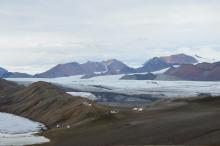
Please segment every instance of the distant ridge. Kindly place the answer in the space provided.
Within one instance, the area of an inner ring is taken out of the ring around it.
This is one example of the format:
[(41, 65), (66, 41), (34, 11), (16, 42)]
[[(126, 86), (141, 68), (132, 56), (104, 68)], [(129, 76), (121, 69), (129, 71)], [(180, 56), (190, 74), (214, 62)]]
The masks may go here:
[[(130, 67), (121, 61), (115, 59), (111, 59), (103, 61), (98, 62), (92, 61), (88, 61), (84, 63), (73, 62), (61, 64), (59, 64), (46, 71), (42, 73), (37, 74), (33, 76), (25, 73), (14, 72), (10, 72), (3, 68), (0, 68), (0, 77), (5, 78), (33, 78), (31, 77), (38, 78), (52, 78), (65, 77), (77, 75), (82, 75), (81, 79), (87, 79), (92, 78), (98, 76), (112, 75), (125, 74), (136, 74), (137, 78), (142, 77), (137, 73), (144, 73), (146, 74), (151, 72), (156, 74), (160, 72), (160, 77), (157, 76), (157, 79), (163, 79), (170, 78), (174, 79), (176, 78), (185, 80), (210, 80), (212, 77), (203, 77), (203, 79), (201, 77), (189, 77), (190, 75), (186, 75), (189, 71), (188, 69), (193, 69), (190, 71), (198, 72), (200, 70), (192, 65), (200, 64), (200, 67), (202, 62), (204, 66), (209, 66), (206, 63), (212, 63), (216, 61), (215, 59), (210, 59), (202, 57), (198, 55), (192, 55), (192, 56), (184, 54), (175, 54), (175, 55), (156, 57), (154, 57), (145, 62), (143, 66), (138, 68), (134, 68)], [(171, 74), (171, 69), (179, 67), (180, 65), (182, 69), (187, 68), (184, 75), (180, 75), (172, 71)], [(213, 81), (218, 77), (214, 74)], [(163, 72), (169, 70), (165, 74)], [(129, 76), (134, 78), (135, 76)], [(193, 74), (191, 76), (195, 73), (190, 72)], [(183, 78), (178, 78), (181, 77)]]
[[(25, 73), (15, 72), (10, 72), (3, 68), (0, 68), (0, 77), (5, 78), (33, 78), (31, 77), (38, 78), (52, 78), (65, 77), (77, 75), (82, 75), (81, 79), (86, 79), (98, 76), (113, 75), (123, 74), (142, 73), (150, 73), (159, 72), (162, 70), (166, 70), (173, 67), (177, 67), (181, 65), (188, 64), (208, 63), (213, 63), (217, 61), (214, 59), (205, 58), (198, 55), (188, 55), (181, 53), (183, 54), (177, 54), (168, 56), (154, 57), (145, 62), (142, 67), (134, 68), (131, 67), (120, 61), (116, 59), (111, 59), (103, 61), (98, 62), (96, 61), (88, 61), (84, 63), (72, 62), (61, 64), (59, 64), (44, 72), (33, 75), (33, 76)], [(163, 78), (165, 77), (164, 75)]]
[(9, 71), (5, 69), (0, 67), (0, 78), (28, 78), (32, 77), (32, 76), (26, 73), (13, 72), (9, 72)]
[(203, 62), (205, 63), (199, 63), (195, 65), (192, 64), (182, 65), (179, 67), (175, 68), (171, 68), (164, 73), (164, 74), (173, 76), (184, 79), (185, 80), (202, 81), (220, 81), (220, 62), (211, 63), (207, 63)]
[(137, 68), (137, 69), (130, 67), (124, 63), (116, 59), (112, 59), (104, 61), (98, 62), (89, 61), (81, 64), (76, 62), (61, 64), (57, 65), (45, 72), (34, 75), (35, 78), (50, 78), (65, 77), (77, 75), (84, 75), (81, 79), (86, 79), (91, 78), (97, 76), (111, 75), (124, 74), (135, 73), (148, 72), (152, 72), (161, 70), (166, 68), (171, 67), (174, 65), (189, 64), (193, 64), (199, 62), (193, 57), (188, 55), (182, 54), (176, 54), (176, 55), (157, 57), (155, 57), (147, 61), (143, 66), (144, 67)]
[(64, 77), (76, 75), (87, 75), (96, 73), (101, 74), (115, 74), (128, 73), (133, 71), (134, 73), (134, 69), (128, 66), (120, 61), (115, 59), (113, 59), (109, 60), (100, 62), (95, 62), (89, 61), (85, 63), (81, 64), (80, 64), (76, 62), (68, 63), (64, 64), (60, 64), (52, 68), (45, 72), (38, 74), (37, 74), (33, 77), (42, 78), (49, 78)]
[(0, 67), (0, 77), (5, 76), (3, 75), (9, 72), (5, 69)]

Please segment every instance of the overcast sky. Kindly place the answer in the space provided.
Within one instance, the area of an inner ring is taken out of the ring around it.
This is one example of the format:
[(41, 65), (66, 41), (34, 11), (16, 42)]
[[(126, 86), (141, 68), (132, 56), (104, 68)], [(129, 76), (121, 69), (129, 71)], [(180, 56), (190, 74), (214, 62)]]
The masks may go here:
[(43, 71), (59, 63), (74, 61), (83, 62), (89, 60), (98, 61), (113, 58), (119, 59), (132, 66), (139, 66), (151, 57), (179, 53), (197, 54), (204, 57), (215, 58), (220, 58), (220, 0), (0, 0), (0, 66), (12, 71), (16, 71), (34, 73)]

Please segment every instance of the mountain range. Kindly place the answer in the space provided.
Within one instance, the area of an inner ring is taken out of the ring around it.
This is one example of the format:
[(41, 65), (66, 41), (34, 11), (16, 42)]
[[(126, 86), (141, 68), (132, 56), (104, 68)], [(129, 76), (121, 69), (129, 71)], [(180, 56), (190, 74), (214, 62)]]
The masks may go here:
[(3, 78), (28, 78), (32, 77), (32, 76), (26, 73), (13, 72), (9, 72), (9, 71), (5, 69), (0, 67), (0, 77)]
[[(177, 80), (175, 79), (182, 80), (194, 80), (211, 81), (220, 80), (219, 72), (220, 68), (219, 62), (215, 62), (216, 60), (211, 59), (207, 59), (197, 55), (192, 56), (184, 54), (178, 54), (174, 55), (157, 57), (154, 57), (145, 62), (142, 67), (134, 68), (130, 67), (124, 63), (116, 59), (112, 59), (98, 62), (90, 61), (83, 63), (74, 62), (62, 64), (59, 64), (48, 70), (42, 73), (37, 74), (32, 76), (28, 74), (24, 73), (12, 72), (7, 71), (6, 69), (0, 68), (0, 77), (5, 78), (28, 78), (32, 77), (37, 78), (50, 78), (65, 77), (77, 75), (82, 75), (81, 79), (86, 79), (91, 78), (97, 76), (112, 75), (123, 74), (127, 74), (121, 79), (155, 79), (170, 80), (168, 79)], [(152, 74), (147, 74), (151, 72), (151, 73), (155, 74), (161, 74), (156, 76), (152, 76)], [(138, 75), (141, 73), (145, 73), (145, 75)]]
[(80, 64), (76, 62), (69, 63), (56, 65), (56, 66), (52, 68), (45, 72), (38, 74), (34, 75), (34, 77), (39, 78), (49, 78), (64, 77), (76, 75), (85, 75), (81, 78), (85, 79), (90, 78), (96, 76), (111, 75), (122, 74), (137, 73), (148, 72), (152, 72), (171, 67), (174, 65), (189, 64), (193, 64), (199, 62), (193, 57), (188, 55), (182, 54), (178, 54), (176, 55), (167, 56), (159, 57), (155, 57), (147, 61), (143, 66), (138, 68), (134, 68), (130, 67), (124, 63), (116, 59), (114, 59), (98, 62), (89, 61), (85, 63)]
[(130, 73), (135, 71), (134, 69), (119, 61), (115, 59), (113, 59), (109, 60), (100, 62), (95, 62), (89, 61), (85, 63), (81, 64), (80, 64), (76, 62), (69, 63), (56, 65), (56, 66), (52, 68), (45, 72), (38, 74), (34, 75), (34, 77), (41, 78), (49, 78), (64, 77), (76, 75), (87, 75), (100, 74), (104, 75), (121, 74)]

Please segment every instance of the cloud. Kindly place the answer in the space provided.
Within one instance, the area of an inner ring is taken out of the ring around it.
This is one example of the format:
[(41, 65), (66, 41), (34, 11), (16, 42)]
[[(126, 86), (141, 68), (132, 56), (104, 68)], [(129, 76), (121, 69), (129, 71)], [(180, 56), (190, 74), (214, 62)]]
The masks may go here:
[(219, 39), (220, 31), (219, 27), (220, 23), (219, 12), (220, 14), (220, 2), (217, 0), (208, 1), (204, 0), (186, 0), (182, 1), (172, 0), (82, 0), (39, 0), (35, 1), (25, 0), (16, 0), (12, 1), (4, 0), (0, 0), (0, 52), (0, 61), (2, 66), (14, 71), (19, 71), (38, 72), (57, 64), (72, 61), (76, 61), (83, 62), (87, 60), (101, 60), (111, 58), (117, 58), (137, 67), (153, 56), (167, 55), (177, 53), (189, 53), (198, 54), (205, 57), (216, 58), (219, 56), (219, 51), (220, 44)]

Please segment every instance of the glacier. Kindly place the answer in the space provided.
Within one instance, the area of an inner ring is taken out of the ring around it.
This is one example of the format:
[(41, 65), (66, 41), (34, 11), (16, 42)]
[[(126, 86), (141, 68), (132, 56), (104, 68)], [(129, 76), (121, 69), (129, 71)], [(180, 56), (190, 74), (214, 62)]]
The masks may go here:
[(72, 89), (70, 92), (84, 92), (89, 93), (98, 92), (115, 93), (129, 95), (151, 95), (155, 97), (168, 98), (174, 98), (189, 97), (196, 96), (202, 93), (208, 93), (214, 96), (220, 95), (220, 82), (216, 82), (188, 81), (162, 81), (140, 80), (119, 80), (124, 75), (109, 75), (105, 76), (100, 76), (89, 79), (79, 79), (83, 76), (75, 76), (56, 78), (7, 78), (7, 80), (14, 81), (20, 84), (28, 85), (34, 82), (40, 81), (44, 81), (63, 86)]

